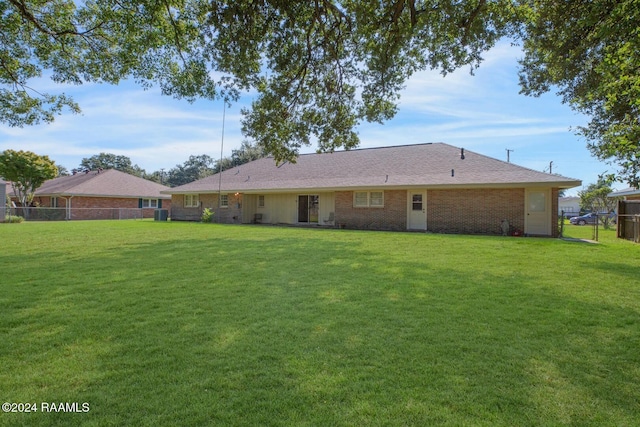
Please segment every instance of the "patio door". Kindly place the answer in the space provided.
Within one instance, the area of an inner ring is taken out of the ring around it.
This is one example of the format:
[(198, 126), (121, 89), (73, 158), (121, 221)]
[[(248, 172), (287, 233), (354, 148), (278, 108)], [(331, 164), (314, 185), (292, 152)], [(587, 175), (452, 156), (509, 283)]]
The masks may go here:
[(410, 230), (427, 230), (426, 197), (426, 191), (408, 191), (408, 215), (407, 228)]
[(319, 213), (319, 195), (298, 195), (298, 223), (318, 223)]
[(531, 235), (536, 235), (547, 236), (551, 235), (551, 193), (550, 189), (527, 189), (525, 193), (525, 233)]

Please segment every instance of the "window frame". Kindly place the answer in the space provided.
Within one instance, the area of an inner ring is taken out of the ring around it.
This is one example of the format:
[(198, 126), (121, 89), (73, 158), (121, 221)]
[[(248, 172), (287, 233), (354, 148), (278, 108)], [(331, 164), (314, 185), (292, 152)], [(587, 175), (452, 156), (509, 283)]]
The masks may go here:
[(257, 203), (257, 207), (260, 208), (264, 208), (265, 206), (265, 196), (263, 195), (258, 195)]
[[(142, 208), (153, 208), (157, 209), (159, 204), (158, 203), (158, 199), (146, 198), (142, 198)], [(155, 202), (155, 206), (153, 203), (151, 202)]]
[[(353, 191), (353, 208), (384, 208), (384, 190), (375, 190), (371, 191)], [(375, 194), (377, 196), (372, 196)]]
[(220, 207), (223, 208), (228, 208), (229, 206), (229, 195), (227, 194), (220, 194)]
[[(384, 191), (373, 191), (369, 192), (369, 206), (375, 208), (384, 207)], [(375, 197), (375, 199), (373, 196), (374, 193), (379, 193), (380, 195), (379, 197)], [(379, 200), (379, 203), (374, 203), (374, 199), (376, 202)]]
[(184, 207), (187, 208), (199, 207), (200, 203), (199, 198), (199, 194), (185, 194), (184, 197)]

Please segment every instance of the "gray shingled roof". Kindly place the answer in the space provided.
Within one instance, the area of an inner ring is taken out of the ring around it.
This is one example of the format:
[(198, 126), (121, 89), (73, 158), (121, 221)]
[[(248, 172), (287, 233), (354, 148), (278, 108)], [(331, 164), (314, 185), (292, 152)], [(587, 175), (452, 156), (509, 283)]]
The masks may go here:
[(423, 144), (343, 151), (329, 153), (300, 155), (295, 163), (287, 162), (278, 166), (272, 157), (264, 158), (224, 171), (221, 176), (217, 174), (163, 192), (170, 194), (217, 192), (220, 184), (223, 192), (263, 192), (309, 190), (332, 190), (362, 188), (390, 188), (413, 187), (432, 188), (451, 187), (466, 188), (478, 186), (512, 187), (517, 186), (547, 185), (562, 188), (570, 188), (581, 185), (580, 180), (540, 172), (465, 150), (463, 160), (461, 156), (461, 149), (442, 143)]
[(622, 190), (616, 191), (608, 194), (607, 196), (610, 197), (620, 197), (627, 196), (640, 195), (640, 189), (632, 188), (634, 187), (629, 187), (629, 188)]
[(91, 171), (87, 173), (82, 172), (75, 175), (59, 177), (47, 181), (35, 191), (35, 196), (83, 196), (106, 197), (143, 198), (155, 198), (168, 199), (167, 194), (161, 194), (161, 191), (170, 189), (169, 187), (113, 169), (99, 171)]

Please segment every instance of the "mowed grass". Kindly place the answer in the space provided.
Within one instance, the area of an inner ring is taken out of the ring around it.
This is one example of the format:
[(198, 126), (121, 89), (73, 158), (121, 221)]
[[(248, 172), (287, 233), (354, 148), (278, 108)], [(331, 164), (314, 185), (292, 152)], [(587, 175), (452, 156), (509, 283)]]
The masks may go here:
[[(549, 239), (397, 233), (140, 221), (85, 222), (0, 224), (0, 399), (4, 402), (87, 402), (91, 407), (88, 413), (0, 413), (0, 425), (187, 426), (211, 425), (336, 426), (402, 425), (595, 425), (633, 426), (640, 420), (640, 246), (601, 233), (600, 245)], [(585, 228), (567, 227), (566, 235), (585, 233)]]

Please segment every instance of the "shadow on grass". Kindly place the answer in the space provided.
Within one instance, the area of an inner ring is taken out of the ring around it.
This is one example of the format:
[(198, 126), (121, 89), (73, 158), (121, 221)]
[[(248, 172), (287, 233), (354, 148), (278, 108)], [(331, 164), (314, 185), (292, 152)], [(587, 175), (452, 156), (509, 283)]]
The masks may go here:
[(596, 259), (588, 263), (592, 266), (592, 267), (609, 274), (613, 273), (611, 276), (611, 281), (618, 280), (632, 281), (633, 283), (640, 284), (640, 258), (636, 258), (636, 254), (630, 253), (629, 256), (632, 261), (635, 261), (635, 265), (627, 263), (617, 262), (601, 261)]
[[(497, 266), (494, 251), (512, 250), (522, 242), (474, 239), (488, 253), (481, 255), (426, 236), (410, 236), (405, 243), (390, 237), (377, 247), (353, 232), (334, 240), (310, 234), (274, 238), (264, 236), (166, 240), (161, 244), (137, 243), (89, 253), (81, 258), (64, 253), (38, 253), (42, 267), (17, 281), (3, 298), (7, 308), (1, 324), (3, 339), (8, 345), (0, 353), (0, 361), (12, 374), (1, 382), (3, 395), (16, 399), (90, 401), (93, 409), (84, 419), (63, 414), (34, 414), (33, 421), (105, 424), (283, 424), (363, 425), (368, 424), (593, 424), (614, 420), (616, 424), (630, 424), (638, 415), (640, 320), (637, 310), (614, 301), (589, 302), (564, 285), (559, 293), (537, 269), (511, 268), (523, 260), (514, 257)], [(604, 263), (595, 268), (614, 268), (614, 280), (629, 279), (631, 267)], [(3, 255), (4, 265), (14, 265), (22, 260)], [(447, 253), (448, 259), (429, 254), (435, 250)], [(52, 271), (60, 280), (51, 282)]]

